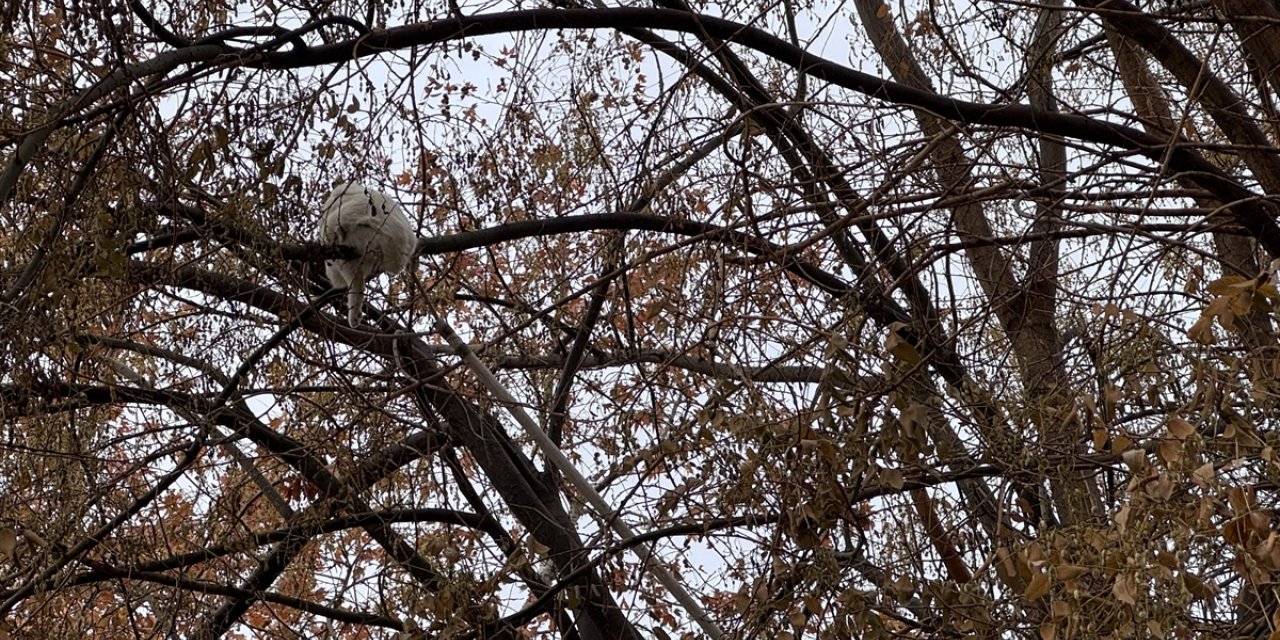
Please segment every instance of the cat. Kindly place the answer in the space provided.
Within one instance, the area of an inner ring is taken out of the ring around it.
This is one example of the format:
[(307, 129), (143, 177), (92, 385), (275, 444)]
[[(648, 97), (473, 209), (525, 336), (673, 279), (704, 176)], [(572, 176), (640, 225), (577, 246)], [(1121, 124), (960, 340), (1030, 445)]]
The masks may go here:
[(360, 184), (344, 183), (334, 188), (325, 199), (319, 223), (319, 240), (325, 244), (351, 246), (361, 254), (356, 258), (327, 260), (325, 266), (326, 274), (335, 289), (347, 287), (348, 323), (353, 327), (359, 326), (366, 282), (381, 273), (397, 274), (408, 266), (416, 247), (417, 236), (399, 203), (390, 196)]

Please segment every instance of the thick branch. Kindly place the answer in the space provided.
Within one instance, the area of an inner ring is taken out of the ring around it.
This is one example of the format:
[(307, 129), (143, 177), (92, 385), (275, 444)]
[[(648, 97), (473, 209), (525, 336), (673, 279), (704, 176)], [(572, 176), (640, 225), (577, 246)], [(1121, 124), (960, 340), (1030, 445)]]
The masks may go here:
[(715, 17), (661, 9), (615, 8), (607, 9), (530, 10), (457, 17), (372, 32), (363, 37), (299, 51), (263, 54), (259, 63), (249, 59), (245, 64), (285, 69), (334, 64), (391, 50), (500, 33), (561, 29), (638, 28), (665, 29), (710, 36), (748, 47), (820, 79), (888, 102), (923, 108), (941, 117), (966, 124), (1016, 128), (1135, 150), (1177, 172), (1188, 172), (1194, 182), (1232, 205), (1231, 212), (1271, 255), (1280, 258), (1280, 227), (1273, 221), (1271, 207), (1262, 205), (1257, 196), (1187, 147), (1130, 127), (1078, 115), (1040, 112), (1026, 105), (987, 105), (948, 98), (869, 75), (805, 51), (758, 28)]

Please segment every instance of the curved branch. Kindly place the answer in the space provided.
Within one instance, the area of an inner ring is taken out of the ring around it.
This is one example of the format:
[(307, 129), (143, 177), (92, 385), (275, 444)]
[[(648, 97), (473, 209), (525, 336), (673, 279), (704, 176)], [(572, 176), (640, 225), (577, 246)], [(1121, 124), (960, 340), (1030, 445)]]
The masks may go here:
[(330, 44), (298, 52), (267, 54), (244, 63), (249, 66), (286, 69), (332, 64), (397, 49), (491, 34), (559, 29), (645, 28), (670, 30), (710, 36), (753, 49), (816, 78), (884, 101), (925, 109), (941, 117), (966, 124), (1011, 127), (1134, 150), (1155, 161), (1165, 163), (1173, 171), (1187, 173), (1189, 179), (1232, 206), (1230, 211), (1273, 257), (1280, 257), (1280, 228), (1272, 218), (1271, 207), (1258, 202), (1257, 196), (1186, 146), (1122, 125), (1073, 114), (1048, 113), (1020, 104), (982, 104), (945, 97), (866, 74), (805, 51), (758, 28), (715, 17), (670, 10), (625, 7), (604, 9), (539, 9), (464, 16), (376, 31), (357, 39)]
[(278, 26), (241, 26), (229, 28), (194, 40), (193, 45), (212, 44), (219, 44), (234, 38), (260, 36), (274, 36), (272, 40), (253, 46), (252, 50), (270, 50), (286, 42), (293, 43), (296, 52), (310, 50), (301, 36), (327, 26), (334, 25), (350, 26), (361, 35), (367, 35), (370, 31), (366, 25), (350, 17), (335, 15), (314, 20), (296, 29), (288, 29)]
[(404, 630), (403, 622), (383, 615), (361, 613), (328, 606), (276, 592), (252, 591), (219, 583), (145, 571), (137, 571), (132, 568), (120, 568), (97, 562), (85, 562), (92, 567), (92, 574), (85, 574), (70, 581), (70, 584), (89, 584), (111, 579), (137, 580), (189, 591), (201, 595), (219, 595), (228, 597), (259, 600), (289, 607), (311, 614), (351, 624), (376, 626), (399, 630)]
[[(1209, 65), (1209, 60), (1198, 57), (1177, 37), (1155, 19), (1127, 0), (1076, 0), (1075, 4), (1095, 11), (1105, 24), (1114, 28), (1148, 51), (1167, 70), (1177, 79), (1192, 100), (1200, 102), (1215, 124), (1233, 144), (1233, 150), (1243, 158), (1259, 182), (1268, 193), (1280, 193), (1280, 160), (1273, 151), (1271, 142), (1246, 107), (1246, 102)], [(1241, 0), (1235, 0), (1227, 5), (1239, 5)], [(1267, 24), (1264, 18), (1258, 24)]]
[(80, 333), (73, 336), (73, 340), (79, 344), (95, 344), (114, 349), (131, 351), (143, 355), (159, 358), (197, 370), (209, 376), (217, 382), (224, 385), (228, 384), (229, 379), (222, 371), (202, 360), (165, 348), (144, 344), (129, 340), (107, 336), (95, 333)]
[(168, 72), (182, 65), (209, 61), (226, 52), (225, 46), (205, 45), (178, 49), (160, 54), (148, 60), (120, 67), (52, 110), (51, 118), (24, 136), (0, 176), (0, 204), (7, 203), (21, 173), (52, 133), (68, 121), (77, 110), (140, 78)]
[(68, 564), (79, 559), (106, 539), (115, 530), (156, 499), (197, 461), (203, 448), (208, 433), (205, 429), (183, 453), (183, 457), (177, 462), (172, 470), (164, 475), (149, 489), (109, 521), (85, 536), (77, 543), (63, 553), (36, 576), (12, 592), (0, 605), (0, 617), (4, 617), (22, 600), (44, 586)]
[(186, 394), (118, 385), (96, 385), (61, 383), (37, 383), (0, 385), (0, 406), (4, 406), (6, 418), (22, 416), (45, 415), (70, 411), (89, 406), (123, 403), (165, 405), (190, 399)]
[(585, 574), (593, 570), (605, 561), (629, 549), (671, 537), (684, 536), (703, 536), (715, 531), (732, 528), (762, 526), (776, 523), (780, 517), (777, 513), (766, 515), (747, 515), (714, 519), (708, 522), (676, 525), (635, 535), (610, 546), (581, 567), (561, 578), (544, 593), (523, 609), (504, 618), (503, 621), (514, 626), (523, 625), (547, 610), (557, 594), (571, 586)]
[(190, 46), (190, 41), (178, 35), (169, 29), (155, 17), (153, 13), (138, 0), (129, 0), (129, 5), (131, 9), (149, 30), (163, 42), (175, 48), (181, 48)]
[[(591, 369), (647, 363), (673, 367), (721, 379), (748, 380), (758, 383), (820, 383), (828, 381), (838, 386), (852, 388), (865, 395), (875, 394), (877, 385), (886, 384), (886, 379), (874, 376), (859, 376), (851, 379), (846, 373), (823, 366), (783, 365), (745, 366), (705, 359), (665, 350), (652, 349), (631, 353), (604, 353), (597, 355), (584, 355), (580, 363), (580, 369)], [(499, 357), (492, 365), (494, 369), (558, 369), (563, 367), (568, 357), (562, 354)]]
[[(18, 297), (41, 273), (47, 261), (50, 249), (60, 242), (63, 229), (72, 214), (73, 205), (88, 184), (91, 176), (95, 173), (99, 164), (114, 141), (117, 134), (135, 112), (131, 108), (120, 112), (101, 134), (90, 156), (76, 172), (73, 182), (54, 213), (54, 223), (45, 233), (43, 238), (36, 246), (34, 255), (0, 297), (5, 303), (13, 303)], [(23, 306), (20, 301), (14, 306)]]
[[(487, 532), (507, 534), (492, 518), (455, 510), (434, 508), (408, 508), (365, 512), (337, 517), (320, 522), (310, 522), (256, 534), (191, 552), (173, 556), (159, 560), (128, 565), (122, 569), (133, 573), (162, 572), (191, 566), (233, 554), (247, 552), (251, 548), (299, 538), (308, 540), (317, 536), (376, 523), (420, 523), (427, 522), (464, 526)], [(86, 584), (99, 581), (102, 577), (90, 572), (73, 578), (72, 584)]]

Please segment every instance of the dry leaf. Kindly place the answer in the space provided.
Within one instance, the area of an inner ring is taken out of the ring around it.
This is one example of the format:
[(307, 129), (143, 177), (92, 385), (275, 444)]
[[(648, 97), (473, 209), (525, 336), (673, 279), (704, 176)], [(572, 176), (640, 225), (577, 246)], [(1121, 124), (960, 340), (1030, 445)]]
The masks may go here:
[(1092, 431), (1093, 447), (1095, 451), (1102, 451), (1109, 437), (1107, 431), (1100, 427), (1094, 427)]
[(1034, 574), (1030, 583), (1024, 592), (1023, 597), (1027, 600), (1035, 600), (1040, 598), (1047, 594), (1049, 590), (1051, 582), (1049, 577), (1045, 572), (1041, 571)]
[(1115, 435), (1111, 441), (1111, 453), (1118, 454), (1128, 450), (1133, 444), (1133, 440), (1127, 436), (1121, 435)]
[(18, 538), (17, 531), (11, 527), (0, 528), (0, 554), (12, 558), (16, 549)]
[(1216, 472), (1213, 462), (1209, 462), (1196, 469), (1192, 475), (1193, 480), (1200, 488), (1207, 488), (1214, 479)]
[(1056, 619), (1065, 618), (1071, 614), (1071, 606), (1067, 601), (1061, 600), (1056, 600), (1051, 605), (1051, 615)]
[(1118, 600), (1127, 604), (1132, 605), (1136, 605), (1137, 588), (1136, 579), (1133, 574), (1125, 573), (1117, 575), (1112, 591), (1113, 596)]
[(1068, 581), (1077, 579), (1086, 572), (1086, 568), (1078, 565), (1063, 564), (1065, 565), (1058, 565), (1055, 569), (1055, 576), (1061, 581)]
[(1166, 637), (1161, 624), (1155, 620), (1148, 620), (1147, 625), (1148, 629), (1152, 636), (1158, 639), (1162, 639)]
[(1167, 464), (1173, 464), (1181, 460), (1183, 448), (1179, 443), (1173, 440), (1163, 440), (1157, 446), (1157, 454), (1159, 458)]
[(1203, 315), (1188, 329), (1187, 334), (1189, 338), (1200, 344), (1209, 345), (1216, 343), (1217, 338), (1212, 329), (1213, 317), (1208, 315)]
[(904, 485), (904, 478), (902, 472), (898, 469), (892, 468), (882, 470), (880, 475), (883, 482), (896, 490), (901, 490)]
[(1229, 275), (1212, 281), (1208, 285), (1208, 290), (1215, 295), (1224, 295), (1238, 291), (1241, 287), (1245, 287), (1249, 286), (1251, 279), (1238, 275)]
[(1167, 428), (1170, 436), (1179, 440), (1183, 440), (1195, 433), (1195, 427), (1187, 420), (1175, 416), (1168, 419), (1167, 424)]
[(807, 623), (808, 617), (803, 611), (794, 611), (789, 616), (789, 620), (793, 627), (797, 629), (802, 629), (805, 625)]
[(1126, 451), (1121, 455), (1122, 460), (1131, 471), (1137, 471), (1146, 468), (1146, 452), (1141, 449), (1134, 448)]
[(1189, 573), (1184, 572), (1182, 575), (1183, 584), (1192, 595), (1200, 599), (1208, 599), (1213, 597), (1216, 592), (1216, 588), (1212, 585)]
[(1039, 629), (1039, 633), (1041, 640), (1055, 640), (1056, 636), (1056, 625), (1051, 622), (1047, 622), (1040, 625)]

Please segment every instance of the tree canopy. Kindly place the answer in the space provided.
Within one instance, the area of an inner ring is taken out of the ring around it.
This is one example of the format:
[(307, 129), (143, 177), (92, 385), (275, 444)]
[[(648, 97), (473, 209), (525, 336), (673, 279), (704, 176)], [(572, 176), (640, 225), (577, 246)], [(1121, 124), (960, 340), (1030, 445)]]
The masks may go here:
[[(963, 2), (865, 0), (638, 4), (316, 0), (9, 4), (0, 22), (0, 442), (0, 638), (1036, 638), (1280, 638), (1280, 421), (1280, 291), (1280, 6), (1270, 0)], [(348, 179), (388, 192), (401, 202), (420, 239), (408, 273), (373, 280), (355, 328), (322, 263), (359, 252), (316, 240), (322, 197)]]

